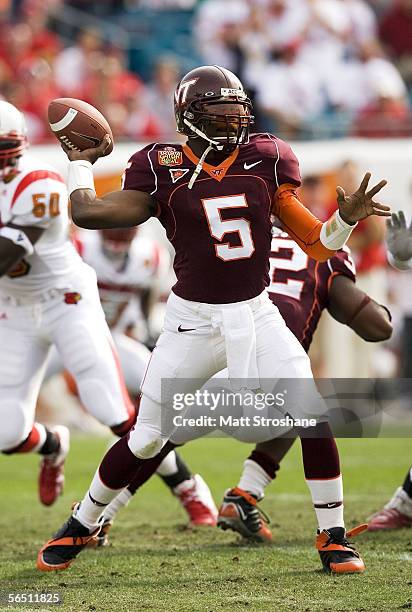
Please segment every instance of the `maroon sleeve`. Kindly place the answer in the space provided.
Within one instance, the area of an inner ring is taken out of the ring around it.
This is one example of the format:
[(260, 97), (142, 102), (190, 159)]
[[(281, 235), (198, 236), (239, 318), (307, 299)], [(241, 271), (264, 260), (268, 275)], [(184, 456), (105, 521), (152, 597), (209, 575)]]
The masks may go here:
[(276, 148), (276, 152), (274, 168), (275, 179), (277, 187), (279, 187), (283, 184), (292, 184), (297, 186), (297, 187), (301, 185), (301, 177), (298, 159), (293, 152), (289, 144), (282, 140), (273, 136), (271, 136)]
[(152, 195), (155, 193), (157, 186), (157, 181), (150, 156), (154, 146), (153, 144), (145, 147), (134, 154), (130, 159), (126, 167), (123, 179), (122, 188), (124, 190), (134, 190), (146, 192)]
[(332, 271), (333, 276), (339, 275), (343, 275), (349, 278), (351, 281), (356, 282), (356, 269), (355, 264), (351, 256), (349, 248), (345, 247), (340, 250), (329, 260), (328, 264)]

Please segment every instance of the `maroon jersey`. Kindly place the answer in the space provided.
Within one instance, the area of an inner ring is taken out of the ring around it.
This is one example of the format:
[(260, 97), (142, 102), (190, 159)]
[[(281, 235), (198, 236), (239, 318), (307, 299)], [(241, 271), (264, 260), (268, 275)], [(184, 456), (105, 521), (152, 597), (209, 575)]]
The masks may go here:
[(328, 297), (330, 284), (333, 277), (337, 275), (344, 275), (355, 283), (356, 277), (355, 265), (350, 255), (350, 250), (346, 246), (325, 262), (318, 262), (308, 256), (289, 235), (274, 227), (273, 234), (270, 261), (270, 275), (271, 281), (267, 290), (273, 303), (278, 307), (287, 325), (301, 343), (305, 350), (308, 351), (322, 312), (328, 305)]
[(213, 166), (205, 163), (191, 190), (187, 186), (199, 160), (187, 145), (150, 144), (132, 156), (125, 173), (123, 189), (143, 191), (153, 195), (158, 205), (158, 217), (175, 249), (174, 267), (177, 279), (173, 290), (178, 296), (191, 301), (211, 303), (231, 303), (250, 299), (260, 294), (269, 283), (269, 259), (271, 244), (271, 210), (275, 193), (281, 184), (300, 185), (300, 174), (297, 160), (287, 143), (269, 134), (253, 134), (248, 144), (240, 145), (221, 165)]

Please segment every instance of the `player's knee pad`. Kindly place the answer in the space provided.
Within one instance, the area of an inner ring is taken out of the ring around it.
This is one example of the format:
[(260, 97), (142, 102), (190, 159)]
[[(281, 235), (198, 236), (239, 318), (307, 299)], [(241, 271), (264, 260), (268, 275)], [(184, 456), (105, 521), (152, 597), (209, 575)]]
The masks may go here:
[(130, 432), (128, 443), (129, 448), (136, 457), (142, 459), (149, 459), (156, 456), (160, 452), (166, 441), (165, 439), (161, 437), (160, 432), (143, 425), (144, 426), (136, 427)]
[(21, 405), (15, 401), (12, 400), (8, 401), (0, 401), (0, 420), (2, 424), (0, 428), (0, 451), (6, 451), (15, 448), (26, 439), (30, 431), (30, 426), (25, 416)]

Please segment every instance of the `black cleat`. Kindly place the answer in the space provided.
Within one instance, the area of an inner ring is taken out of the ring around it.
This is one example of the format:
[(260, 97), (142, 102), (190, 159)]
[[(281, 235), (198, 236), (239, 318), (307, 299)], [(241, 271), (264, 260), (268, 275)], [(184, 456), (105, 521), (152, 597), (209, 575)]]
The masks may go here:
[(322, 562), (323, 568), (326, 573), (344, 574), (351, 573), (362, 573), (366, 569), (363, 561), (353, 545), (348, 542), (347, 537), (355, 536), (367, 529), (367, 525), (361, 525), (345, 533), (344, 527), (337, 527), (324, 530), (317, 534), (315, 545), (319, 553)]
[(64, 570), (68, 568), (76, 557), (92, 538), (96, 536), (99, 532), (101, 527), (99, 525), (92, 533), (73, 516), (71, 516), (58, 532), (42, 547), (38, 554), (37, 561), (37, 568), (42, 571)]
[(259, 542), (272, 542), (272, 534), (268, 526), (270, 521), (266, 514), (257, 506), (258, 499), (249, 493), (237, 487), (226, 492), (221, 506), (219, 510), (217, 525), (224, 530), (230, 529), (239, 533), (245, 538)]

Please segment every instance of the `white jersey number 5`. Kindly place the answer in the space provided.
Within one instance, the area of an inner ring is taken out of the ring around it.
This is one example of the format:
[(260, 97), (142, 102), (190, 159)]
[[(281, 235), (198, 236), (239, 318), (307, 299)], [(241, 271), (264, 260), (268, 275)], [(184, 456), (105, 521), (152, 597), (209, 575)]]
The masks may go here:
[(250, 222), (244, 218), (222, 219), (220, 211), (226, 209), (233, 208), (248, 207), (245, 194), (238, 195), (219, 197), (201, 200), (208, 223), (211, 236), (221, 241), (226, 234), (231, 233), (238, 233), (241, 244), (237, 246), (231, 246), (229, 242), (216, 245), (215, 243), (216, 256), (224, 261), (230, 261), (249, 258), (253, 255), (255, 248), (252, 237)]

